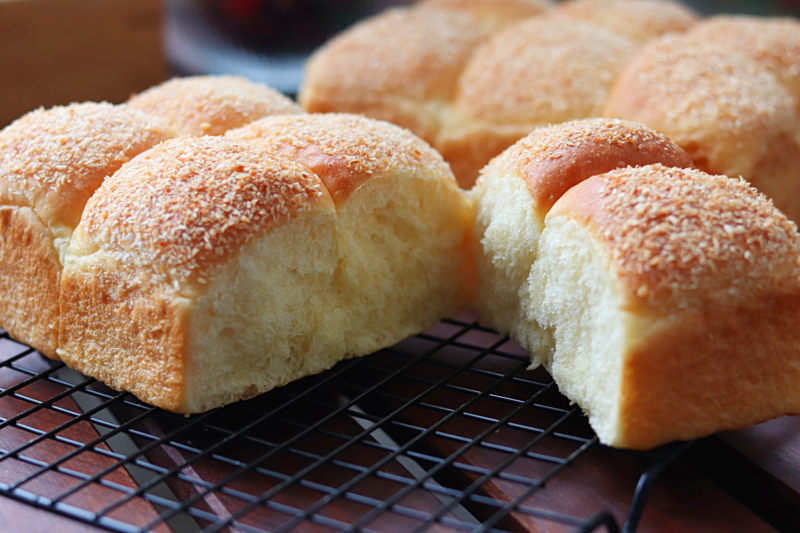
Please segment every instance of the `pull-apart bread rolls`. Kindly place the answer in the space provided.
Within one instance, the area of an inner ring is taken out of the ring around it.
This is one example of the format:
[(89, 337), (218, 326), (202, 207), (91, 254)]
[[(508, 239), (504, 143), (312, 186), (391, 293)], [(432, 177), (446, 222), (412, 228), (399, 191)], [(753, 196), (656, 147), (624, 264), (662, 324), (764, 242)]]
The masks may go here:
[(710, 173), (743, 177), (768, 196), (793, 220), (800, 220), (800, 177), (797, 172), (800, 162), (800, 123), (795, 112), (796, 104), (791, 94), (767, 68), (747, 55), (738, 53), (719, 43), (701, 42), (687, 35), (662, 38), (647, 45), (631, 60), (617, 80), (606, 104), (604, 115), (638, 121), (666, 134), (689, 153), (698, 168)]
[(243, 78), (234, 76), (193, 76), (172, 79), (132, 96), (128, 102), (129, 106), (162, 119), (179, 134), (196, 135), (219, 135), (230, 129), (242, 126), (265, 116), (281, 114), (300, 113), (304, 111), (289, 98), (267, 86), (251, 82)]
[(33, 346), (45, 355), (56, 357), (58, 329), (58, 285), (67, 246), (86, 202), (104, 179), (137, 154), (174, 135), (163, 123), (136, 110), (104, 103), (85, 103), (30, 112), (0, 131), (0, 323), (14, 338)]
[(553, 352), (539, 356), (565, 394), (583, 407), (602, 442), (619, 447), (647, 448), (673, 440), (688, 440), (722, 430), (738, 429), (782, 414), (800, 414), (800, 395), (797, 384), (800, 379), (800, 237), (795, 226), (762, 195), (742, 180), (659, 165), (621, 169), (589, 178), (565, 193), (547, 215), (530, 281), (538, 298), (529, 305), (528, 318), (550, 333), (554, 341)]
[(481, 251), (478, 255), (479, 286), (477, 304), (482, 316), (497, 329), (514, 337), (534, 355), (549, 350), (551, 341), (543, 331), (527, 319), (527, 308), (534, 297), (528, 282), (546, 216), (551, 207), (565, 191), (590, 176), (630, 165), (645, 165), (658, 162), (671, 166), (690, 167), (691, 161), (687, 154), (664, 136), (636, 123), (607, 119), (585, 119), (540, 129), (514, 144), (484, 168), (478, 181), (471, 192), (476, 202), (475, 238), (480, 242)]
[(600, 116), (610, 88), (626, 62), (645, 41), (665, 33), (686, 31), (698, 17), (677, 2), (628, 0), (578, 1), (559, 4), (526, 0), (426, 0), (409, 9), (385, 13), (347, 30), (317, 51), (308, 63), (300, 94), (300, 104), (309, 111), (348, 111), (388, 120), (408, 128), (433, 144), (451, 165), (462, 188), (472, 187), (480, 168), (501, 151), (536, 128), (563, 121)]
[(560, 4), (553, 14), (579, 20), (599, 26), (635, 41), (641, 43), (668, 33), (681, 33), (694, 26), (698, 19), (698, 15), (679, 2), (652, 0), (568, 0)]
[(722, 46), (729, 51), (749, 57), (773, 74), (794, 97), (796, 114), (800, 118), (800, 60), (800, 21), (791, 17), (760, 17), (740, 15), (720, 15), (703, 20), (686, 33), (686, 41), (692, 45), (705, 45), (711, 43)]
[(800, 413), (800, 397), (796, 388), (800, 372), (800, 239), (795, 226), (766, 199), (743, 181), (684, 168), (691, 163), (687, 155), (664, 137), (629, 122), (578, 121), (535, 132), (497, 157), (484, 169), (472, 193), (478, 205), (476, 232), (481, 245), (479, 264), (482, 286), (478, 305), (486, 316), (531, 352), (533, 365), (543, 364), (552, 374), (561, 391), (583, 408), (602, 442), (618, 447), (647, 448), (678, 439), (690, 439), (721, 430), (738, 428), (786, 413)]
[(182, 134), (220, 133), (271, 113), (299, 113), (303, 111), (288, 99), (272, 90), (237, 78), (222, 77), (194, 77), (172, 80), (133, 97), (129, 104), (84, 103), (31, 112), (0, 131), (0, 295), (0, 327), (7, 329), (12, 336), (51, 357), (57, 357), (58, 326), (58, 283), (66, 250), (86, 203), (106, 177), (114, 173), (122, 164), (166, 139)]
[(471, 207), (440, 156), (422, 140), (393, 125), (357, 117), (293, 115), (263, 119), (223, 137), (184, 137), (166, 142), (133, 159), (105, 181), (88, 203), (68, 249), (61, 284), (62, 323), (59, 355), (71, 366), (160, 407), (179, 412), (199, 412), (254, 395), (326, 368), (345, 358), (368, 353), (399, 340), (466, 306), (474, 278), (470, 257)]
[(466, 188), (472, 185), (481, 167), (503, 150), (538, 127), (560, 122), (600, 115), (607, 96), (616, 77), (636, 50), (636, 46), (626, 38), (589, 24), (558, 17), (535, 17), (506, 28), (478, 49), (460, 77), (451, 115), (439, 133), (435, 144), (452, 167), (460, 183)]
[(427, 141), (432, 143), (453, 97), (458, 76), (474, 49), (489, 33), (478, 18), (468, 13), (439, 10), (394, 9), (364, 21), (333, 39), (312, 55), (307, 64), (304, 81), (298, 96), (299, 103), (309, 112), (340, 112), (359, 113), (406, 127)]

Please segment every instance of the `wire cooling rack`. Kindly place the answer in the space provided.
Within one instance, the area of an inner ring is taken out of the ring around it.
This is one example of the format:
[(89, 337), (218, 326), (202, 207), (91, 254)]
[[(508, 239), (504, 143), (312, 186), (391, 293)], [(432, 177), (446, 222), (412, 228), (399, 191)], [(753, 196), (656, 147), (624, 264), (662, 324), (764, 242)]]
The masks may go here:
[[(253, 399), (189, 418), (159, 410), (49, 360), (0, 332), (0, 495), (112, 531), (323, 531), (634, 531), (654, 479), (685, 447), (673, 446), (646, 453), (622, 452), (601, 446), (578, 408), (569, 404), (544, 370), (528, 371), (528, 358), (514, 343), (477, 323), (471, 316), (461, 316), (372, 355), (343, 362), (327, 372), (298, 381)], [(637, 465), (629, 508), (615, 516), (595, 493), (588, 508), (579, 494), (594, 490), (590, 466), (600, 453)]]

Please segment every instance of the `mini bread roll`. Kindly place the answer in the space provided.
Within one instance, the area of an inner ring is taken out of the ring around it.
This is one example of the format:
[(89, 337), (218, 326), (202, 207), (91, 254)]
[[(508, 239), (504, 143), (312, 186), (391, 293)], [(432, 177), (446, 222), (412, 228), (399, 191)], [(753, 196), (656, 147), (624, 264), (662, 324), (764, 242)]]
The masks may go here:
[(527, 319), (547, 331), (553, 340), (553, 350), (540, 358), (564, 394), (583, 408), (602, 442), (613, 446), (644, 449), (675, 440), (689, 440), (723, 430), (737, 429), (784, 414), (800, 414), (800, 329), (800, 236), (795, 225), (743, 180), (657, 165), (620, 169), (589, 178), (564, 193), (547, 215), (531, 275)]
[(674, 32), (681, 33), (693, 26), (698, 20), (697, 14), (683, 4), (667, 0), (569, 0), (560, 4), (554, 12), (555, 15), (583, 21), (604, 28), (642, 44), (661, 35)]
[(156, 119), (135, 110), (106, 103), (83, 103), (30, 112), (0, 131), (0, 295), (0, 325), (16, 339), (32, 346), (49, 357), (56, 357), (58, 330), (58, 282), (66, 249), (87, 200), (104, 179), (137, 154), (174, 135), (173, 131)]
[(740, 15), (720, 15), (703, 20), (687, 33), (686, 37), (689, 42), (701, 44), (713, 43), (723, 46), (727, 49), (752, 58), (777, 78), (794, 97), (796, 114), (800, 118), (800, 51), (800, 20), (788, 17), (760, 17)]
[(59, 354), (68, 365), (162, 408), (185, 413), (199, 412), (252, 396), (301, 377), (327, 369), (341, 359), (373, 352), (462, 309), (470, 299), (474, 276), (470, 253), (471, 207), (438, 153), (402, 128), (360, 117), (288, 115), (266, 118), (221, 137), (184, 137), (160, 144), (126, 164), (106, 182), (89, 201), (68, 250), (60, 288), (62, 319)]
[(269, 115), (280, 114), (300, 113), (304, 111), (289, 98), (271, 88), (234, 76), (193, 76), (195, 77), (174, 78), (131, 97), (128, 103), (129, 106), (164, 120), (180, 134), (197, 135), (219, 135), (230, 129), (244, 125), (252, 121)]
[(553, 204), (570, 188), (588, 177), (622, 167), (660, 162), (670, 166), (689, 167), (692, 161), (685, 152), (665, 137), (639, 124), (611, 119), (585, 119), (540, 129), (517, 142), (485, 167), (471, 194), (476, 202), (475, 237), (481, 245), (478, 257), (479, 287), (477, 306), (483, 318), (500, 331), (517, 339), (530, 351), (537, 362), (552, 348), (550, 336), (526, 318), (528, 303), (535, 298), (527, 284), (538, 250), (540, 235), (544, 228), (545, 217)]
[(637, 48), (633, 42), (600, 28), (559, 17), (535, 17), (506, 28), (477, 50), (460, 79), (451, 117), (437, 139), (436, 146), (450, 163), (462, 187), (469, 188), (476, 178), (480, 168), (504, 149), (539, 126), (600, 115), (613, 81)]
[(743, 177), (774, 200), (777, 206), (794, 220), (800, 220), (800, 178), (796, 171), (800, 161), (800, 140), (797, 136), (798, 124), (793, 98), (771, 73), (750, 58), (714, 44), (701, 45), (686, 37), (664, 37), (647, 45), (634, 57), (618, 79), (606, 103), (604, 115), (638, 121), (666, 134), (689, 153), (697, 167), (710, 173)]
[(325, 364), (303, 358), (305, 350), (325, 348), (327, 339), (316, 334), (324, 317), (324, 288), (330, 284), (336, 266), (335, 213), (330, 196), (318, 177), (301, 164), (221, 137), (182, 137), (161, 144), (129, 162), (106, 181), (89, 201), (68, 249), (60, 288), (62, 321), (59, 354), (67, 365), (154, 405), (179, 412), (197, 412), (221, 405), (288, 381), (290, 373)]
[(550, 0), (424, 0), (416, 5), (418, 9), (441, 9), (450, 11), (465, 12), (472, 14), (483, 24), (492, 31), (496, 31), (509, 24), (530, 17), (546, 13), (552, 9), (555, 4)]
[(410, 132), (385, 122), (347, 114), (309, 114), (266, 118), (226, 134), (230, 138), (255, 142), (261, 147), (290, 157), (304, 164), (320, 177), (333, 198), (337, 213), (337, 238), (341, 266), (336, 283), (328, 290), (336, 292), (337, 308), (342, 315), (338, 327), (343, 334), (347, 353), (363, 354), (391, 344), (426, 328), (444, 316), (452, 316), (472, 304), (475, 284), (474, 261), (470, 244), (473, 210), (439, 154)]
[(449, 108), (459, 74), (477, 45), (488, 36), (489, 31), (481, 21), (471, 14), (437, 9), (398, 9), (390, 10), (362, 22), (334, 38), (314, 53), (307, 63), (303, 83), (299, 93), (299, 102), (309, 112), (351, 112), (386, 120), (407, 128), (429, 142), (433, 141)]

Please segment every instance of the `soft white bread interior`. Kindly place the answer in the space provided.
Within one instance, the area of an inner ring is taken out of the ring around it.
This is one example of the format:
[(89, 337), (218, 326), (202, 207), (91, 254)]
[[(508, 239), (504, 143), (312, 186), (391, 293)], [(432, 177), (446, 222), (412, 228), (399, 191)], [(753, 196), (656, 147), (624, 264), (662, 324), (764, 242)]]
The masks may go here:
[(563, 393), (583, 407), (602, 442), (619, 447), (648, 448), (677, 439), (688, 440), (722, 430), (736, 429), (784, 414), (800, 414), (800, 395), (796, 386), (800, 376), (800, 238), (796, 226), (745, 181), (689, 170), (656, 165), (619, 169), (589, 178), (569, 190), (557, 201), (546, 217), (531, 275), (527, 319), (550, 333), (554, 350), (541, 358)]
[(60, 290), (62, 320), (59, 355), (71, 366), (160, 407), (179, 412), (199, 412), (257, 394), (328, 367), (344, 358), (373, 352), (462, 309), (471, 300), (474, 275), (470, 253), (471, 207), (440, 156), (421, 140), (396, 126), (359, 117), (289, 115), (265, 119), (222, 137), (183, 137), (160, 144), (129, 162), (103, 184), (88, 203), (67, 252)]
[(58, 283), (66, 248), (86, 202), (103, 180), (131, 158), (174, 134), (165, 124), (136, 110), (104, 103), (83, 103), (30, 112), (0, 131), (0, 325), (16, 339), (33, 346), (48, 357), (56, 357), (58, 330)]
[(337, 36), (314, 54), (307, 67), (298, 100), (309, 112), (355, 112), (401, 124), (433, 144), (451, 165), (461, 187), (471, 188), (481, 167), (505, 148), (538, 127), (568, 120), (600, 116), (606, 97), (617, 74), (641, 44), (664, 33), (685, 31), (698, 17), (678, 2), (626, 0), (575, 1), (558, 4), (536, 0), (425, 0), (408, 9), (389, 12), (367, 20)]
[(470, 306), (473, 300), (475, 279), (471, 242), (473, 210), (441, 156), (420, 139), (406, 130), (384, 122), (346, 114), (308, 114), (269, 117), (227, 134), (231, 138), (248, 140), (302, 162), (317, 174), (330, 192), (337, 210), (337, 233), (340, 261), (335, 283), (329, 289), (337, 298), (331, 312), (341, 313), (338, 326), (343, 334), (347, 353), (364, 354), (393, 343), (430, 325), (444, 316), (450, 316)]
[(691, 166), (691, 160), (685, 152), (665, 137), (639, 124), (611, 119), (585, 119), (540, 129), (517, 142), (486, 166), (471, 193), (476, 203), (475, 236), (480, 245), (477, 261), (479, 283), (477, 306), (483, 318), (503, 333), (509, 333), (526, 347), (537, 362), (552, 349), (550, 336), (525, 317), (528, 303), (533, 297), (527, 282), (537, 255), (539, 238), (549, 209), (566, 190), (590, 176), (621, 167), (659, 162), (672, 166)]
[(219, 135), (230, 129), (242, 126), (257, 119), (276, 114), (302, 113), (303, 109), (286, 96), (271, 88), (236, 76), (216, 75), (174, 78), (132, 96), (128, 102), (129, 106), (166, 121), (170, 127), (180, 134), (191, 135)]

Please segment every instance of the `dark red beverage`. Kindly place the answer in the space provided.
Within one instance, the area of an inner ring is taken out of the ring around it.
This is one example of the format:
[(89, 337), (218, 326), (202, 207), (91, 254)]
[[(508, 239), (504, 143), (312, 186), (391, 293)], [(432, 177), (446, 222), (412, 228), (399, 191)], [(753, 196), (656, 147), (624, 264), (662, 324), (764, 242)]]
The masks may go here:
[(263, 83), (290, 94), (295, 93), (301, 80), (303, 63), (311, 52), (331, 37), (360, 19), (392, 6), (408, 4), (408, 0), (165, 0), (165, 45), (170, 62), (177, 74), (238, 74)]

